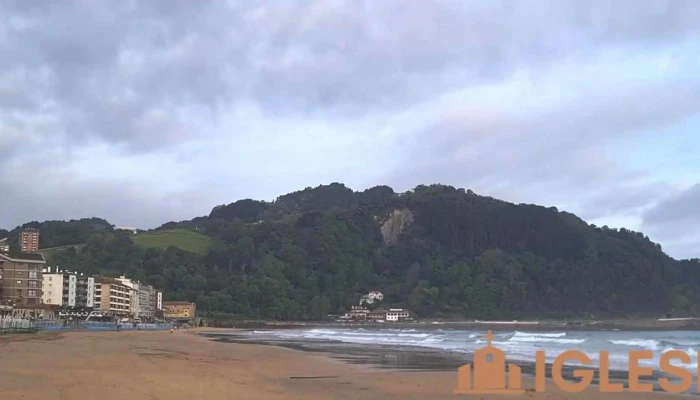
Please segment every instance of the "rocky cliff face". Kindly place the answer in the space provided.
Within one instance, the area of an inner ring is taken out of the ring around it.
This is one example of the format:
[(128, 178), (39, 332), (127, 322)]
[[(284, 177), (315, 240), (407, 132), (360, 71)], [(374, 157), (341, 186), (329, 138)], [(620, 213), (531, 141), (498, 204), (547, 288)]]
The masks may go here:
[(389, 245), (397, 243), (400, 235), (413, 223), (414, 219), (413, 213), (408, 209), (396, 209), (391, 213), (386, 221), (381, 224), (381, 231), (385, 244)]

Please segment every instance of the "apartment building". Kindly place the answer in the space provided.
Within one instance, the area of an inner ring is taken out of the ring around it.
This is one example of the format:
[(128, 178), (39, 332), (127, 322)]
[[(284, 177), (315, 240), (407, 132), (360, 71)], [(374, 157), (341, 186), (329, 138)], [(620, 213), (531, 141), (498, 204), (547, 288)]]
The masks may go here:
[(19, 241), (21, 250), (21, 252), (26, 253), (31, 253), (38, 252), (39, 248), (39, 230), (28, 228), (30, 229), (25, 229), (20, 233), (20, 237)]
[(44, 304), (48, 304), (57, 305), (65, 307), (90, 308), (94, 308), (95, 282), (93, 277), (84, 276), (84, 274), (75, 272), (65, 271), (55, 268), (48, 267), (42, 271), (42, 286), (43, 292), (42, 299)]
[(162, 308), (162, 293), (160, 296), (161, 305), (159, 308), (159, 303), (158, 301), (160, 292), (150, 285), (140, 284), (139, 287), (139, 311), (138, 315), (142, 318), (152, 318), (156, 316), (156, 312)]
[(132, 294), (132, 288), (113, 278), (103, 277), (96, 277), (94, 281), (95, 285), (94, 308), (104, 312), (109, 312), (114, 315), (123, 316), (129, 316), (132, 312), (131, 302)]
[(195, 303), (184, 301), (170, 301), (163, 303), (163, 314), (166, 319), (191, 319), (195, 317), (196, 313), (196, 307)]
[(36, 253), (32, 254), (7, 252), (9, 253), (0, 253), (0, 300), (6, 303), (11, 303), (17, 305), (37, 305), (41, 304), (42, 292), (42, 269), (46, 263), (43, 255)]
[(114, 278), (120, 282), (124, 285), (130, 288), (130, 308), (129, 312), (131, 316), (135, 318), (139, 316), (139, 312), (141, 308), (139, 293), (141, 288), (141, 285), (138, 281), (134, 281), (122, 275), (118, 278)]

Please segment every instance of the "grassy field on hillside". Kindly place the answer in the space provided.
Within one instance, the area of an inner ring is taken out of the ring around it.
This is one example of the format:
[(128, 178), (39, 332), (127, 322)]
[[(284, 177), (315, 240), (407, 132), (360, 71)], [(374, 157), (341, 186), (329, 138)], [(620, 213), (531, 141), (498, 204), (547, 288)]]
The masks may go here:
[(196, 232), (190, 230), (180, 229), (174, 229), (170, 230), (163, 230), (139, 233), (131, 237), (135, 244), (142, 247), (152, 247), (162, 249), (167, 249), (170, 245), (184, 250), (202, 254), (206, 253), (209, 249), (211, 244), (211, 238)]
[(70, 248), (74, 248), (78, 251), (83, 245), (84, 247), (83, 243), (78, 245), (71, 245), (61, 246), (49, 248), (39, 249), (39, 253), (43, 254), (45, 259), (49, 262), (51, 262), (52, 258), (52, 256), (58, 252), (62, 252), (67, 250)]

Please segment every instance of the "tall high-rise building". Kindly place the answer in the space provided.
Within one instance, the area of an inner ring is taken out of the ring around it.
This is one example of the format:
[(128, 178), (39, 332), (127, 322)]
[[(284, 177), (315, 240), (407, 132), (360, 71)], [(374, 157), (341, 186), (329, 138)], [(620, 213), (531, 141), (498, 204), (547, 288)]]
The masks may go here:
[(26, 253), (31, 253), (38, 252), (39, 248), (39, 231), (35, 229), (26, 229), (21, 232), (19, 241), (20, 243), (21, 252)]

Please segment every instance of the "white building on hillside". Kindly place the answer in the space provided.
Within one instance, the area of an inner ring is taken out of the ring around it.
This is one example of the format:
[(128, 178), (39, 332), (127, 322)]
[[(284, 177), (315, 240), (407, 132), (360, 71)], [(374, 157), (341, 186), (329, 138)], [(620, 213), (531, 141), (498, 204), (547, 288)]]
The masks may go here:
[(375, 302), (379, 302), (383, 300), (384, 297), (382, 293), (378, 291), (372, 291), (367, 294), (362, 296), (360, 300), (360, 305), (367, 304), (374, 304)]

